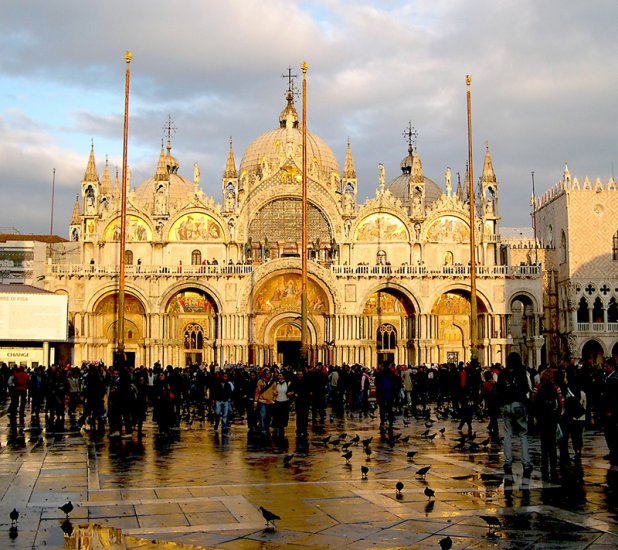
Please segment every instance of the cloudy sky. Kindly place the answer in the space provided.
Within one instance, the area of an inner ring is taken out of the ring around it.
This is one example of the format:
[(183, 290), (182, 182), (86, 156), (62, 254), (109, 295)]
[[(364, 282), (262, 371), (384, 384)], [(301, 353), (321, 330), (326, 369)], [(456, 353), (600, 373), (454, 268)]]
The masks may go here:
[(154, 173), (168, 114), (174, 121), (173, 152), (181, 164), (180, 173), (191, 180), (194, 162), (200, 163), (203, 190), (218, 201), (230, 135), (238, 163), (252, 139), (277, 125), (287, 83), (281, 76), (291, 65), (299, 74), (302, 61), (308, 61), (308, 126), (330, 145), (342, 166), (349, 137), (357, 169), (360, 201), (375, 193), (379, 163), (386, 165), (387, 181), (400, 174), (399, 164), (408, 147), (402, 135), (409, 120), (418, 133), (417, 144), (425, 175), (442, 185), (445, 167), (464, 174), (467, 157), (466, 95), (465, 74), (471, 74), (475, 176), (480, 175), (486, 142), (490, 147), (499, 184), (500, 211), (504, 227), (530, 225), (531, 174), (534, 170), (537, 195), (559, 181), (566, 161), (574, 177), (608, 180), (618, 166), (617, 139), (618, 42), (615, 26), (618, 16), (617, 1), (529, 0), (304, 1), (290, 0), (135, 0), (88, 2), (81, 0), (3, 0), (0, 29), (0, 232), (49, 233), (53, 172), (56, 168), (54, 233), (65, 236), (93, 139), (100, 176), (107, 154), (112, 170), (121, 165), (125, 50), (132, 50), (129, 158), (133, 187)]

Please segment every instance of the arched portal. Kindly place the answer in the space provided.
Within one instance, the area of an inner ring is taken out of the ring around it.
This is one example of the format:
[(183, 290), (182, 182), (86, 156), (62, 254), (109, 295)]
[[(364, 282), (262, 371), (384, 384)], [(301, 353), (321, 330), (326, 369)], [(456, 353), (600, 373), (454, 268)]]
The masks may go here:
[[(301, 291), (302, 283), (300, 274), (294, 271), (276, 273), (262, 282), (257, 288), (253, 296), (253, 326), (251, 330), (255, 335), (253, 352), (250, 350), (250, 362), (263, 363), (283, 363), (293, 366), (298, 365), (300, 357), (301, 334)], [(324, 336), (331, 300), (327, 292), (317, 280), (309, 277), (307, 289), (308, 323), (308, 360), (310, 365), (324, 359)]]
[[(101, 343), (96, 351), (99, 357), (110, 357), (117, 345), (119, 337), (118, 330), (118, 295), (115, 293), (106, 295), (95, 305), (93, 319), (94, 329), (93, 340)], [(146, 319), (145, 310), (140, 300), (127, 292), (125, 296), (124, 309), (124, 335), (126, 364), (134, 367), (136, 360), (141, 360), (141, 353), (146, 332)]]
[(216, 362), (216, 343), (218, 331), (218, 314), (215, 300), (206, 292), (200, 289), (184, 289), (171, 297), (166, 307), (166, 313), (169, 320), (167, 334), (167, 338), (178, 343), (180, 356), (179, 360), (186, 366), (212, 362)]
[(585, 362), (591, 360), (593, 364), (602, 365), (604, 356), (604, 351), (602, 345), (598, 341), (590, 339), (582, 346), (581, 357), (582, 361)]
[(511, 300), (510, 313), (510, 318), (507, 330), (512, 340), (512, 344), (511, 351), (517, 351), (521, 356), (526, 365), (537, 366), (536, 356), (535, 339), (538, 333), (537, 319), (533, 302), (530, 297), (524, 294), (519, 294)]
[(398, 290), (389, 288), (380, 290), (372, 294), (366, 302), (363, 310), (361, 327), (365, 338), (371, 341), (370, 345), (375, 354), (373, 364), (378, 365), (403, 364), (414, 364), (416, 360), (416, 348), (414, 343), (415, 329), (415, 309), (408, 297)]
[[(470, 317), (471, 313), (470, 298), (470, 293), (464, 290), (452, 290), (441, 295), (432, 308), (432, 313), (437, 354), (437, 361), (441, 363), (456, 363), (469, 360), (471, 347), (470, 334)], [(477, 314), (479, 319), (488, 312), (485, 306), (477, 297)], [(483, 324), (479, 322), (478, 326), (480, 330)], [(482, 336), (479, 329), (479, 341)]]

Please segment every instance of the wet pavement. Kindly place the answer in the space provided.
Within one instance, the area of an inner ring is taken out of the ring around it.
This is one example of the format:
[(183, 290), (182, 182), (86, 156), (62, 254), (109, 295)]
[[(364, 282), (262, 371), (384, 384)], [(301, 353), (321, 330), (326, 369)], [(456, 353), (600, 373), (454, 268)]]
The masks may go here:
[[(513, 480), (502, 479), (500, 446), (473, 444), (457, 450), (457, 421), (440, 419), (430, 429), (433, 439), (421, 436), (427, 429), (424, 419), (397, 420), (395, 433), (401, 434), (395, 442), (380, 438), (377, 418), (327, 418), (325, 426), (310, 433), (308, 446), (296, 445), (292, 416), (287, 442), (259, 444), (247, 439), (246, 426), (235, 421), (228, 435), (217, 433), (209, 422), (185, 424), (169, 438), (162, 438), (150, 423), (143, 440), (96, 438), (80, 432), (47, 433), (27, 426), (10, 428), (6, 415), (0, 419), (0, 548), (64, 548), (66, 516), (58, 507), (70, 500), (75, 507), (70, 516), (71, 526), (96, 524), (121, 529), (125, 542), (119, 548), (167, 548), (180, 544), (208, 548), (419, 548), (440, 548), (440, 541), (450, 537), (453, 548), (618, 548), (618, 469), (602, 458), (607, 452), (602, 433), (586, 431), (583, 458), (583, 480), (573, 471), (559, 483), (542, 482), (537, 468), (529, 481), (522, 478), (520, 465), (515, 465)], [(368, 457), (361, 442), (349, 445), (352, 455), (347, 464), (341, 447), (357, 433), (361, 440), (373, 436)], [(266, 529), (260, 506), (280, 516), (275, 529)], [(536, 469), (540, 463), (538, 438), (532, 437), (531, 454)], [(478, 444), (486, 437), (485, 422), (474, 422)], [(12, 530), (9, 512), (15, 507), (20, 513), (17, 528)], [(417, 474), (419, 468), (431, 466), (425, 477)], [(395, 486), (399, 480), (405, 485), (398, 496)], [(493, 518), (497, 524), (490, 527), (482, 516)], [(435, 490), (435, 497), (426, 496), (425, 488)], [(336, 445), (321, 441), (329, 434)], [(361, 466), (369, 468), (364, 480)], [(408, 451), (418, 452), (410, 460)]]

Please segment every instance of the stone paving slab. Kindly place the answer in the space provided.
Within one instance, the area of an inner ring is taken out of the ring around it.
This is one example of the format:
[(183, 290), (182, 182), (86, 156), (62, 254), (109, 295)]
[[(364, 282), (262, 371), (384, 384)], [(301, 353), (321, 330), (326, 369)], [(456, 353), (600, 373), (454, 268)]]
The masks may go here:
[[(66, 431), (48, 436), (44, 431), (26, 430), (14, 434), (4, 417), (0, 426), (0, 548), (63, 548), (64, 536), (61, 527), (66, 517), (57, 507), (70, 500), (76, 505), (70, 517), (73, 524), (88, 522), (121, 529), (133, 548), (160, 548), (171, 542), (205, 548), (438, 548), (440, 539), (450, 535), (454, 548), (618, 548), (618, 469), (602, 458), (607, 449), (600, 433), (586, 432), (582, 484), (571, 478), (560, 484), (542, 482), (536, 470), (529, 482), (522, 479), (520, 466), (516, 466), (513, 484), (483, 482), (481, 474), (500, 474), (501, 457), (499, 445), (463, 452), (455, 448), (456, 431), (454, 420), (442, 421), (446, 434), (430, 442), (421, 438), (425, 422), (413, 420), (406, 426), (399, 419), (396, 432), (411, 436), (408, 444), (380, 440), (376, 421), (348, 417), (330, 422), (310, 435), (309, 446), (298, 446), (294, 440), (258, 444), (247, 439), (245, 425), (233, 424), (229, 437), (216, 434), (209, 423), (184, 427), (170, 438), (161, 438), (150, 422), (147, 426), (148, 434), (141, 442), (136, 438), (117, 441)], [(335, 439), (343, 432), (373, 438), (371, 456), (368, 460), (360, 445), (353, 445), (350, 465), (341, 457), (342, 451), (320, 441), (326, 434)], [(282, 516), (275, 530), (267, 529), (258, 507), (263, 506)], [(11, 538), (8, 514), (16, 506), (22, 511), (15, 538)], [(491, 533), (480, 515), (497, 516), (501, 526)], [(531, 438), (533, 462), (539, 465), (539, 440)], [(424, 479), (415, 474), (420, 467), (432, 465)], [(290, 451), (295, 455), (288, 467), (283, 464), (283, 456)], [(394, 492), (397, 481), (405, 482), (400, 499)], [(368, 479), (361, 479), (360, 465), (369, 466)], [(485, 423), (473, 424), (481, 440)], [(423, 493), (427, 486), (436, 492), (431, 500)], [(411, 461), (407, 459), (408, 450), (419, 451)]]

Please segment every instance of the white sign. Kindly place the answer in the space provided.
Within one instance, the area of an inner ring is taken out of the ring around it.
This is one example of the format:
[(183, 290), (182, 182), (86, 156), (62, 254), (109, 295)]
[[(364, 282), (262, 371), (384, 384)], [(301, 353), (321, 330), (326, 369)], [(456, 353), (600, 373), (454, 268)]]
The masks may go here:
[(68, 324), (68, 299), (67, 295), (35, 293), (16, 293), (6, 292), (0, 294), (0, 340), (7, 341), (15, 340), (26, 341), (66, 341)]

